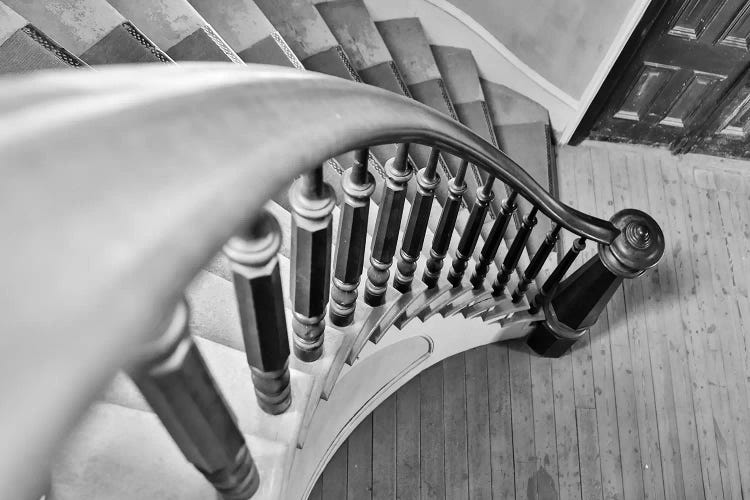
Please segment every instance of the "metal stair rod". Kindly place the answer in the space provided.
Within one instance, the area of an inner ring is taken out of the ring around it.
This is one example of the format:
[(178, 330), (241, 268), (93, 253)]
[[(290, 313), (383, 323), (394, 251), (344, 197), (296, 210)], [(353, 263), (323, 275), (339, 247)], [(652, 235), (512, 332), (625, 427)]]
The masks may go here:
[(631, 279), (639, 276), (658, 263), (664, 253), (664, 239), (660, 226), (648, 215), (636, 209), (626, 209), (615, 214), (609, 221), (621, 232), (610, 245), (599, 244), (597, 253), (557, 287), (542, 302), (545, 319), (536, 323), (527, 338), (527, 344), (537, 353), (546, 357), (560, 357), (597, 321), (599, 315), (624, 279)]
[(319, 166), (303, 175), (294, 182), (289, 193), (289, 200), (292, 210), (291, 275), (290, 294), (292, 302), (294, 339), (293, 346), (295, 355), (302, 361), (311, 362), (320, 358), (324, 341), (325, 317), (328, 302), (330, 285), (332, 233), (332, 213), (335, 203), (333, 188), (323, 181), (323, 169)]
[(448, 250), (455, 226), (458, 214), (461, 207), (461, 200), (468, 186), (464, 181), (469, 162), (463, 160), (460, 165), (455, 177), (449, 181), (449, 194), (441, 213), (438, 225), (435, 232), (429, 258), (426, 263), (422, 280), (430, 289), (436, 285), (441, 273), (443, 262)]
[(279, 224), (271, 214), (264, 210), (256, 221), (230, 240), (224, 247), (224, 252), (229, 259), (237, 301), (247, 360), (250, 368), (257, 400), (261, 409), (270, 414), (282, 414), (291, 404), (289, 361), (289, 340), (279, 266), (278, 252), (281, 246), (282, 233)]
[(448, 277), (448, 281), (455, 287), (459, 286), (477, 243), (488, 209), (490, 203), (494, 197), (492, 189), (495, 178), (490, 176), (481, 187), (477, 190), (477, 198), (473, 206), (466, 226), (463, 232), (456, 251)]
[(231, 410), (227, 405), (189, 332), (189, 311), (186, 302), (182, 301), (163, 327), (163, 334), (145, 346), (130, 373), (132, 378), (153, 410), (158, 416), (185, 456), (211, 483), (225, 500), (243, 500), (251, 497), (258, 489), (260, 480), (258, 471)]
[(398, 145), (396, 157), (389, 160), (386, 164), (387, 180), (383, 188), (383, 194), (378, 213), (375, 232), (372, 242), (370, 261), (365, 289), (365, 302), (369, 305), (375, 307), (383, 304), (390, 274), (390, 269), (396, 249), (408, 182), (413, 174), (407, 162), (409, 143)]
[(417, 262), (423, 246), (435, 192), (440, 180), (437, 170), (439, 152), (438, 148), (432, 148), (427, 166), (417, 173), (417, 191), (413, 201), (402, 243), (396, 273), (393, 284), (394, 288), (404, 294), (411, 289), (414, 274), (417, 267)]
[(331, 322), (337, 326), (346, 326), (352, 323), (356, 306), (359, 285), (364, 266), (370, 198), (375, 188), (374, 176), (368, 172), (369, 149), (355, 151), (355, 161), (353, 167), (344, 172), (342, 182), (344, 197), (342, 202), (334, 267), (333, 287), (331, 291), (331, 303), (329, 310)]
[(529, 314), (535, 314), (539, 311), (544, 300), (560, 283), (580, 253), (586, 247), (586, 242), (585, 238), (577, 238), (571, 247), (549, 276), (531, 302), (529, 310)]
[(508, 226), (517, 207), (515, 200), (518, 194), (515, 190), (501, 203), (501, 212), (494, 222), (487, 239), (484, 244), (481, 251), (479, 260), (471, 277), (470, 281), (476, 289), (481, 288), (491, 265), (502, 241)]
[(495, 280), (492, 285), (493, 290), (492, 295), (497, 297), (503, 294), (512, 274), (516, 267), (524, 249), (527, 241), (533, 229), (537, 222), (536, 215), (538, 209), (534, 206), (524, 219), (504, 259), (500, 270), (497, 275)]
[(557, 242), (559, 233), (561, 229), (561, 225), (557, 224), (547, 235), (527, 267), (524, 271), (523, 277), (514, 291), (511, 297), (514, 304), (519, 303), (525, 295), (531, 283), (536, 277), (541, 270), (543, 266)]

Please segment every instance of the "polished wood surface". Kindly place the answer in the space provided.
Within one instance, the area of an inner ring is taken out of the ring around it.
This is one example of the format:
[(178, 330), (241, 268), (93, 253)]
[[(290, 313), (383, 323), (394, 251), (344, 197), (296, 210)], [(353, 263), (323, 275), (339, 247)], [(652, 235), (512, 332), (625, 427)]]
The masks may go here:
[[(571, 352), (558, 359), (537, 358), (519, 341), (489, 345), (452, 357), (424, 372), (375, 410), (336, 454), (338, 469), (327, 467), (311, 498), (586, 498), (747, 498), (750, 491), (750, 447), (748, 443), (748, 340), (750, 253), (746, 243), (750, 230), (745, 214), (750, 213), (750, 178), (746, 163), (696, 155), (675, 157), (662, 150), (586, 142), (584, 147), (560, 149), (558, 161), (562, 199), (576, 208), (606, 216), (629, 206), (650, 212), (663, 228), (668, 249), (659, 265), (640, 280), (630, 280), (617, 291), (599, 321)], [(349, 496), (329, 496), (319, 487), (336, 483)], [(589, 243), (578, 258), (576, 268), (597, 249)], [(570, 248), (574, 237), (564, 234), (564, 248)]]

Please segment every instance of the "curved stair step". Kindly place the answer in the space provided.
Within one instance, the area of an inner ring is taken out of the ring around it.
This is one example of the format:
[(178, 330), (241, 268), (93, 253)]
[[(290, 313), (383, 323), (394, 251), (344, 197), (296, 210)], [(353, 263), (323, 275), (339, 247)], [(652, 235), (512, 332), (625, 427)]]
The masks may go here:
[[(444, 83), (436, 64), (419, 19), (415, 18), (405, 18), (376, 22), (375, 24), (391, 54), (395, 63), (407, 86), (412, 97), (426, 105), (440, 111), (456, 120), (458, 119)], [(469, 205), (475, 201), (478, 186), (475, 175), (466, 173), (466, 181), (468, 188), (464, 197)], [(460, 162), (458, 158), (448, 155), (444, 159), (449, 171), (445, 174), (453, 177), (458, 170)]]
[[(171, 58), (150, 40), (135, 26), (104, 0), (51, 0), (47, 1), (5, 0), (6, 4), (28, 20), (64, 48), (90, 65), (122, 63), (171, 62)], [(67, 15), (60, 15), (63, 11)]]
[(291, 67), (302, 69), (302, 65), (282, 37), (258, 7), (252, 0), (229, 0), (218, 2), (211, 0), (188, 0), (191, 4), (211, 25), (225, 40), (245, 63), (260, 63)]
[[(481, 79), (482, 87), (501, 149), (524, 168), (537, 182), (555, 197), (559, 196), (555, 155), (552, 133), (547, 110), (536, 102), (504, 86)], [(538, 217), (538, 224), (527, 243), (527, 249), (530, 255), (536, 252), (546, 235), (552, 228), (551, 221), (541, 213)], [(518, 213), (521, 218), (531, 210), (531, 205), (525, 199), (518, 199)]]
[(11, 8), (0, 1), (0, 74), (20, 73), (42, 69), (50, 69), (86, 66), (82, 61), (59, 45)]
[[(349, 57), (354, 67), (363, 82), (404, 96), (412, 97), (384, 41), (362, 0), (339, 0), (329, 2), (316, 2), (316, 7), (335, 37)], [(419, 170), (427, 165), (430, 154), (430, 148), (414, 144), (410, 149), (410, 158)], [(437, 198), (443, 202), (447, 197), (447, 179), (443, 180), (437, 190)], [(412, 200), (416, 191), (415, 184), (411, 183), (408, 188), (408, 197)], [(445, 162), (441, 154), (440, 161), (444, 167)]]
[(145, 34), (175, 61), (219, 61), (239, 63), (243, 62), (214, 29), (186, 0), (162, 0), (158, 2), (147, 0), (108, 0), (123, 16), (129, 19)]

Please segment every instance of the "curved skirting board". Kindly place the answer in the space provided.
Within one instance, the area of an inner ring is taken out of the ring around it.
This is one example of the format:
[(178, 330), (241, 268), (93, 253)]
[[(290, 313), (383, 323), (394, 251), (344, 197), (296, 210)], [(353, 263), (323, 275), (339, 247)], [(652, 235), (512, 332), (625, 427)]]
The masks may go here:
[(360, 358), (353, 366), (344, 368), (334, 389), (327, 401), (321, 401), (310, 426), (311, 430), (304, 447), (296, 453), (285, 498), (303, 500), (307, 498), (316, 481), (335, 452), (361, 421), (394, 392), (424, 370), (448, 357), (486, 344), (526, 336), (529, 324), (528, 318), (509, 322), (504, 326), (477, 324), (475, 331), (466, 331), (466, 320), (461, 317), (442, 318), (436, 317), (424, 324), (412, 325), (405, 331), (392, 330), (377, 344), (370, 343), (362, 352)]

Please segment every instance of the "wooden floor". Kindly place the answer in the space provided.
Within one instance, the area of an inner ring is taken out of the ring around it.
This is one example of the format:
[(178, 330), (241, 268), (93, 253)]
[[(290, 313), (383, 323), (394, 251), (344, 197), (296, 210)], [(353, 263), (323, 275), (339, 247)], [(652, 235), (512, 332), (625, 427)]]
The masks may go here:
[[(488, 346), (455, 356), (419, 375), (374, 411), (338, 450), (313, 491), (312, 499), (468, 498), (661, 499), (750, 499), (750, 362), (749, 358), (750, 304), (747, 291), (750, 274), (750, 164), (700, 156), (673, 157), (659, 150), (592, 143), (585, 147), (564, 148), (558, 153), (562, 200), (584, 211), (605, 217), (624, 207), (640, 208), (652, 214), (664, 229), (668, 251), (655, 271), (620, 288), (595, 327), (569, 354), (557, 360), (539, 359), (518, 342)], [(586, 258), (595, 250), (588, 245)]]

